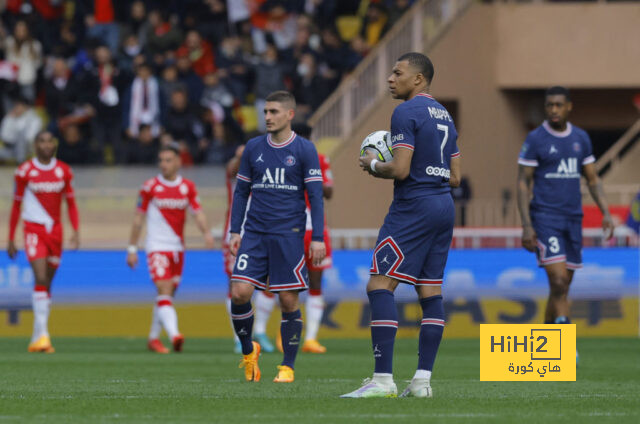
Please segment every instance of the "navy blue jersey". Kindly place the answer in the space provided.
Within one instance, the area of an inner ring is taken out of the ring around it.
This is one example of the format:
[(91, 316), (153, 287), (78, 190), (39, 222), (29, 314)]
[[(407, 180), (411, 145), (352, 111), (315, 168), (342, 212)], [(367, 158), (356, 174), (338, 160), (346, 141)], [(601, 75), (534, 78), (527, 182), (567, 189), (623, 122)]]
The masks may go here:
[(305, 188), (308, 193), (311, 209), (312, 231), (312, 241), (323, 241), (324, 219), (322, 191), (322, 176), (317, 152), (312, 142), (293, 133), (285, 143), (275, 145), (271, 140), (270, 135), (259, 136), (248, 141), (242, 156), (237, 178), (237, 183), (233, 198), (230, 232), (240, 233), (250, 194), (251, 202), (244, 225), (245, 230), (268, 234), (295, 235), (303, 236), (305, 231), (306, 217)]
[(447, 110), (428, 94), (421, 93), (396, 107), (391, 118), (392, 149), (405, 148), (413, 150), (410, 173), (406, 179), (394, 181), (394, 200), (409, 199), (425, 196), (450, 192), (449, 182), (451, 158), (460, 155), (457, 145), (457, 132), (452, 119)]
[(590, 139), (585, 131), (568, 123), (565, 131), (559, 132), (552, 129), (546, 120), (543, 124), (529, 133), (523, 145), (518, 161), (520, 165), (535, 167), (534, 176), (533, 198), (529, 210), (534, 213), (541, 212), (569, 216), (582, 216), (582, 209), (580, 183), (583, 165), (595, 162)]

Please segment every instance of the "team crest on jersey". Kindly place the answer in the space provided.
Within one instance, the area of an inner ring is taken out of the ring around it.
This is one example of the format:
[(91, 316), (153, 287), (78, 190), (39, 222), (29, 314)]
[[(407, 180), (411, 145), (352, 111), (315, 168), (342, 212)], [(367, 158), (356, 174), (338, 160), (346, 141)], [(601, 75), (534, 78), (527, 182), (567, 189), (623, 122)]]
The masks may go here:
[(296, 162), (296, 160), (294, 156), (293, 156), (290, 155), (285, 158), (285, 164), (288, 166), (294, 166)]
[(36, 169), (32, 169), (29, 173), (29, 176), (32, 177), (36, 177), (40, 174), (39, 173)]
[(154, 191), (159, 192), (160, 192), (164, 191), (164, 187), (160, 185), (159, 185), (154, 188)]
[(574, 151), (579, 152), (581, 151), (581, 147), (579, 143), (578, 142), (574, 142), (573, 147)]
[(56, 167), (54, 173), (57, 178), (62, 178), (64, 174), (63, 170), (60, 167)]
[(179, 188), (179, 192), (183, 195), (186, 195), (188, 193), (188, 189), (187, 185), (183, 183), (184, 184), (181, 184)]

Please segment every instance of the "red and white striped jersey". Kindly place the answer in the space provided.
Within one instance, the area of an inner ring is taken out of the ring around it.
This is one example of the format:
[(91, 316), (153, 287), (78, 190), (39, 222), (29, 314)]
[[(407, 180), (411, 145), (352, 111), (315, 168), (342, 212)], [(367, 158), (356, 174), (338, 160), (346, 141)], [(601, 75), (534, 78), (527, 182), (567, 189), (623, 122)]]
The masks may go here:
[[(15, 172), (15, 185), (14, 200), (23, 204), (21, 218), (26, 222), (44, 225), (49, 233), (54, 226), (61, 224), (61, 203), (63, 198), (73, 199), (74, 195), (72, 184), (73, 175), (69, 165), (53, 158), (49, 164), (44, 165), (35, 158), (21, 164)], [(73, 226), (77, 229), (77, 215), (76, 222), (72, 219)]]
[(189, 206), (194, 213), (201, 209), (196, 187), (193, 182), (180, 176), (173, 181), (169, 181), (159, 175), (144, 183), (140, 191), (138, 210), (147, 214), (147, 235), (145, 248), (147, 252), (160, 251), (184, 251), (184, 227), (186, 220), (186, 211)]

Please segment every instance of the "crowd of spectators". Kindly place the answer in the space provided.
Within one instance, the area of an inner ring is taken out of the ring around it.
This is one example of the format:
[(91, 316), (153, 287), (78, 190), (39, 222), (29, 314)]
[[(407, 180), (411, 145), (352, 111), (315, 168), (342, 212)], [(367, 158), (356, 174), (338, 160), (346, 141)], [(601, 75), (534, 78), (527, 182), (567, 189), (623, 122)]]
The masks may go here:
[[(299, 105), (296, 119), (305, 121), (409, 7), (412, 0), (33, 0), (7, 0), (0, 3), (2, 21), (0, 25), (0, 162), (19, 162), (28, 157), (34, 134), (44, 128), (54, 132), (59, 141), (58, 157), (73, 164), (154, 163), (160, 144), (175, 140), (182, 146), (184, 163), (220, 163), (226, 161), (253, 131), (264, 131), (263, 109), (265, 97), (274, 90), (287, 89), (294, 93)], [(355, 17), (355, 24), (341, 27), (335, 23), (343, 16)]]

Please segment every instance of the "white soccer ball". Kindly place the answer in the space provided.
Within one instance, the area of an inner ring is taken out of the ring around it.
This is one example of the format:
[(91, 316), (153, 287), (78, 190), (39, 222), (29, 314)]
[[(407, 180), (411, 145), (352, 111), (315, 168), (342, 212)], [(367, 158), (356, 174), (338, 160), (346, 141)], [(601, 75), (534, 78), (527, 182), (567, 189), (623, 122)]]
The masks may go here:
[(360, 150), (360, 155), (363, 156), (366, 149), (371, 149), (376, 153), (378, 160), (385, 162), (391, 161), (393, 158), (391, 139), (390, 132), (386, 131), (376, 131), (366, 136), (362, 143)]

